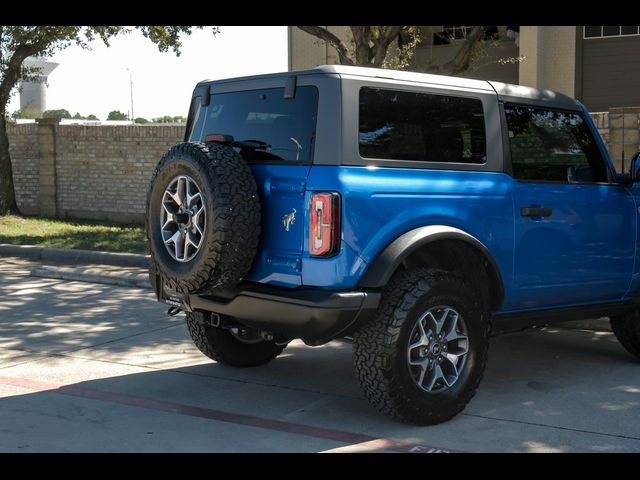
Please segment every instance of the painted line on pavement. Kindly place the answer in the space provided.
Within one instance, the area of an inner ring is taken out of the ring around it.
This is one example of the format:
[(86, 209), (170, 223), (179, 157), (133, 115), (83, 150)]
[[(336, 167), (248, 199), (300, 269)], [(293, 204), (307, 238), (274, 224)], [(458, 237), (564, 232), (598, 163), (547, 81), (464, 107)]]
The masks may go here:
[(72, 385), (57, 384), (36, 380), (4, 376), (0, 375), (0, 384), (7, 385), (39, 392), (53, 393), (75, 397), (108, 402), (158, 411), (208, 419), (212, 420), (288, 433), (341, 442), (354, 446), (387, 450), (397, 452), (444, 453), (460, 453), (453, 450), (372, 436), (333, 429), (313, 426), (255, 416), (199, 407), (180, 403), (157, 400), (131, 395), (110, 392)]

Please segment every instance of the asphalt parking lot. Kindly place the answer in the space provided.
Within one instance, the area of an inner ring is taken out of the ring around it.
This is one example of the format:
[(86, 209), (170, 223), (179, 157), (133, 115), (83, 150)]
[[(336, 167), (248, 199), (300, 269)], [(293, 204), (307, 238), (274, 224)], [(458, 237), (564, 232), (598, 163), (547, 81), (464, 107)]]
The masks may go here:
[(492, 340), (488, 368), (478, 393), (464, 412), (452, 421), (433, 427), (416, 427), (396, 423), (370, 408), (360, 391), (351, 364), (351, 345), (339, 341), (315, 349), (294, 341), (277, 360), (264, 367), (245, 369), (224, 368), (203, 356), (192, 344), (181, 316), (168, 317), (164, 306), (155, 302), (149, 290), (31, 277), (29, 261), (3, 258), (0, 268), (0, 452), (426, 452), (449, 451), (478, 452), (640, 452), (640, 364), (621, 348), (610, 333), (553, 328), (503, 336)]

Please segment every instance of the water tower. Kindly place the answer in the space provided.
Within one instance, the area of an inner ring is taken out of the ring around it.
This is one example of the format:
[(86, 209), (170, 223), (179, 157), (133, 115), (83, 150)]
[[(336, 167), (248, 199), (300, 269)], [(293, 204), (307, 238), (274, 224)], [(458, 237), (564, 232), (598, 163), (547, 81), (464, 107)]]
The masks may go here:
[(46, 110), (46, 92), (48, 75), (58, 66), (58, 63), (32, 57), (28, 57), (23, 63), (24, 67), (36, 67), (40, 69), (34, 80), (21, 82), (20, 99), (20, 110), (34, 110), (41, 114)]

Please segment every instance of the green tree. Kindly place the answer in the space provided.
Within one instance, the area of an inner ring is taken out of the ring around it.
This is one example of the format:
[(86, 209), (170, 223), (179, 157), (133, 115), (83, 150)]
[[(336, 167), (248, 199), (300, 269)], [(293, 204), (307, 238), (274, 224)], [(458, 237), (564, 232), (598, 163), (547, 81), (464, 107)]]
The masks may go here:
[(40, 114), (38, 110), (24, 109), (20, 109), (15, 111), (10, 116), (14, 119), (33, 119), (40, 118)]
[(83, 116), (78, 112), (75, 112), (77, 113), (71, 118), (76, 119), (82, 120), (87, 118)]
[(68, 119), (72, 118), (71, 114), (65, 109), (55, 109), (51, 110), (47, 110), (43, 112), (42, 117), (43, 118), (49, 118)]
[[(91, 40), (100, 39), (108, 46), (110, 39), (118, 35), (129, 33), (131, 29), (120, 26), (0, 26), (0, 214), (17, 211), (7, 130), (7, 114), (6, 109), (12, 92), (20, 80), (32, 78), (38, 73), (36, 69), (23, 67), (24, 60), (30, 56), (48, 56), (74, 43), (84, 48), (88, 48)], [(179, 55), (181, 45), (180, 34), (191, 34), (192, 29), (202, 27), (182, 26), (137, 26), (136, 28), (163, 52), (172, 50)], [(218, 33), (218, 28), (213, 26), (213, 34)]]
[(186, 122), (186, 118), (183, 116), (179, 116), (181, 115), (175, 116), (165, 115), (165, 116), (153, 118), (153, 123), (182, 123)]
[(99, 119), (96, 115), (92, 114), (91, 114), (86, 117), (87, 120), (91, 120), (98, 121)]
[(139, 124), (146, 124), (151, 123), (146, 118), (142, 117), (136, 117), (134, 121), (134, 123)]
[[(324, 41), (336, 50), (341, 64), (381, 68), (407, 68), (411, 64), (417, 45), (422, 41), (420, 28), (416, 26), (350, 26), (353, 39), (353, 47), (349, 49), (344, 42), (325, 27), (317, 26), (298, 26), (299, 29)], [(451, 41), (458, 44), (458, 48), (453, 58), (439, 65), (427, 60), (424, 64), (413, 67), (416, 71), (449, 75), (455, 75), (463, 73), (471, 69), (475, 61), (480, 55), (486, 45), (485, 36), (485, 26), (473, 26), (467, 32), (464, 39)], [(408, 40), (394, 54), (394, 58), (390, 58), (389, 52), (392, 45), (398, 38), (401, 33)]]
[(120, 120), (118, 121), (124, 120), (128, 120), (128, 116), (125, 114), (119, 111), (115, 110), (116, 111), (110, 111), (108, 115), (107, 120)]

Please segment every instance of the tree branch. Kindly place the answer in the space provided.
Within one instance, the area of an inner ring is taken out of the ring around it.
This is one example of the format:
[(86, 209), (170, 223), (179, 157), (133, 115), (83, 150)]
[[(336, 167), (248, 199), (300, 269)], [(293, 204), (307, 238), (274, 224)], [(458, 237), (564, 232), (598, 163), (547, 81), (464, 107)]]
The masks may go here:
[(436, 66), (429, 66), (426, 70), (432, 73), (455, 75), (467, 71), (471, 66), (476, 53), (481, 47), (481, 42), (484, 30), (484, 26), (474, 26), (455, 56), (449, 61), (444, 64)]
[(298, 26), (296, 27), (309, 34), (325, 41), (333, 47), (338, 54), (341, 64), (346, 65), (354, 65), (353, 61), (349, 56), (347, 49), (340, 39), (330, 32), (325, 28), (318, 26)]
[(354, 39), (356, 59), (356, 64), (360, 66), (370, 66), (374, 53), (369, 44), (371, 39), (371, 26), (351, 26), (350, 28)]
[(403, 26), (389, 26), (385, 27), (380, 27), (380, 32), (381, 34), (379, 39), (374, 39), (374, 45), (375, 51), (373, 59), (373, 66), (381, 68), (386, 57), (389, 46), (394, 39), (396, 39), (399, 34), (402, 30)]

